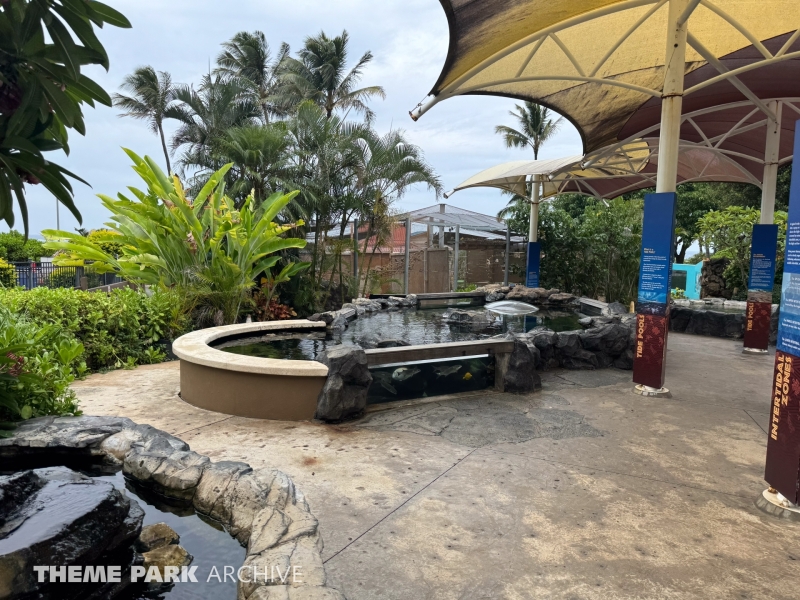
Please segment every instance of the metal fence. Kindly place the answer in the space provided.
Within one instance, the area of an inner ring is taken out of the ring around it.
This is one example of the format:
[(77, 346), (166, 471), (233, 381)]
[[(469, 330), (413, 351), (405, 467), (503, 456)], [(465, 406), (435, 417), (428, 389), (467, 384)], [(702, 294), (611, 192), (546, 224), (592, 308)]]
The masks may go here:
[(16, 270), (16, 279), (17, 285), (29, 290), (39, 287), (58, 288), (81, 288), (81, 278), (86, 278), (86, 285), (88, 289), (121, 282), (121, 278), (112, 273), (101, 274), (95, 273), (89, 268), (57, 266), (50, 262), (12, 262)]

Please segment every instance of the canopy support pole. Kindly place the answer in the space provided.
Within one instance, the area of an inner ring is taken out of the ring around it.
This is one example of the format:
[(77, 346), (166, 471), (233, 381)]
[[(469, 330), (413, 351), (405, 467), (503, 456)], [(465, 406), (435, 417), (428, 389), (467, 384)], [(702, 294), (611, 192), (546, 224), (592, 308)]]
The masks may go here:
[[(777, 227), (773, 225), (780, 145), (782, 103), (772, 99), (767, 105), (774, 118), (768, 118), (765, 148), (761, 208), (760, 224), (754, 226), (751, 241), (751, 276), (748, 282), (747, 302), (743, 354), (768, 354), (771, 315), (772, 289), (774, 282), (775, 250), (777, 246)], [(772, 274), (768, 276), (764, 274), (764, 266), (771, 258)], [(754, 267), (759, 264), (759, 274), (753, 278)]]
[[(666, 366), (666, 354), (669, 320), (668, 307), (670, 262), (674, 259), (671, 255), (674, 244), (674, 214), (678, 167), (687, 39), (689, 18), (699, 2), (695, 0), (669, 0), (665, 56), (665, 71), (663, 88), (656, 193), (672, 194), (671, 198), (662, 200), (664, 206), (651, 204), (649, 209), (657, 214), (671, 202), (672, 208), (659, 217), (670, 215), (670, 221), (661, 223), (654, 230), (651, 226), (649, 239), (642, 238), (642, 264), (649, 257), (645, 252), (654, 252), (651, 246), (666, 238), (672, 240), (668, 247), (660, 249), (664, 257), (660, 266), (666, 276), (665, 291), (667, 298), (653, 302), (640, 302), (637, 308), (637, 350), (634, 361), (633, 381), (637, 384), (634, 391), (644, 396), (667, 397), (670, 393), (663, 385)], [(641, 350), (645, 343), (659, 350), (646, 355)], [(650, 291), (642, 291), (643, 282), (641, 276), (639, 297), (649, 298)], [(648, 223), (648, 203), (646, 199), (644, 221)], [(646, 342), (642, 333), (646, 329), (651, 333)], [(670, 228), (668, 232), (662, 231), (662, 227)], [(655, 381), (661, 384), (653, 387)]]
[(779, 161), (779, 149), (781, 129), (781, 105), (775, 99), (768, 103), (769, 110), (776, 116), (776, 120), (768, 119), (762, 191), (760, 224), (772, 224), (774, 220), (774, 211)]
[(685, 60), (688, 29), (687, 25), (689, 14), (696, 3), (686, 0), (669, 0), (668, 25), (665, 64), (665, 77), (662, 95), (662, 105), (658, 168), (657, 172), (656, 193), (676, 192), (682, 106), (684, 88)]
[(527, 265), (525, 283), (525, 287), (539, 287), (539, 274), (540, 252), (538, 241), (539, 207), (540, 201), (540, 187), (541, 175), (535, 173), (531, 180), (531, 203), (528, 242), (527, 249)]
[(511, 235), (510, 228), (507, 221), (506, 223), (506, 238), (505, 257), (504, 280), (504, 286), (508, 286), (509, 282), (510, 253), (510, 241)]
[(456, 223), (455, 230), (454, 257), (454, 280), (453, 291), (456, 292), (458, 291), (459, 257), (460, 228), (460, 225)]
[(411, 219), (410, 217), (405, 220), (405, 245), (404, 268), (404, 294), (409, 295), (409, 269), (410, 255)]

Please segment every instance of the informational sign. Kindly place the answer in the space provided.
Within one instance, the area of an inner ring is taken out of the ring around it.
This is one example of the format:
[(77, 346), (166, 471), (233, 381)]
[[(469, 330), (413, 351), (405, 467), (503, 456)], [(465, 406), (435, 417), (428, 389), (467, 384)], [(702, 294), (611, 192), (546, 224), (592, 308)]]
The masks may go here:
[(676, 193), (658, 193), (645, 195), (637, 310), (636, 351), (634, 356), (633, 379), (635, 383), (655, 388), (663, 388), (666, 353), (672, 268), (672, 259), (674, 255), (674, 234), (677, 197)]
[(535, 288), (539, 287), (540, 257), (541, 247), (539, 242), (529, 242), (528, 247), (527, 266), (526, 287), (531, 288)]
[[(792, 174), (790, 190), (784, 270), (777, 347), (772, 392), (765, 475), (766, 482), (795, 504), (800, 500), (800, 388), (800, 174), (796, 169)], [(795, 125), (794, 153), (800, 152), (800, 120)]]
[(772, 292), (774, 284), (777, 249), (778, 226), (770, 224), (755, 224), (753, 228), (751, 248), (750, 272), (748, 280), (748, 289), (744, 344), (744, 348), (764, 351), (768, 349), (770, 330), (772, 302)]

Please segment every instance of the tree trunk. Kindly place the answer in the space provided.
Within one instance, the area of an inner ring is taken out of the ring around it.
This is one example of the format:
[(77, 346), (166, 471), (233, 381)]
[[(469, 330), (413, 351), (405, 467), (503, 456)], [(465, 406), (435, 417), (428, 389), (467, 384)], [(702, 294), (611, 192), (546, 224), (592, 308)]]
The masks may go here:
[(158, 125), (158, 129), (160, 136), (162, 147), (165, 157), (168, 173), (172, 174), (171, 166), (170, 162), (163, 129), (162, 125), (159, 121)]

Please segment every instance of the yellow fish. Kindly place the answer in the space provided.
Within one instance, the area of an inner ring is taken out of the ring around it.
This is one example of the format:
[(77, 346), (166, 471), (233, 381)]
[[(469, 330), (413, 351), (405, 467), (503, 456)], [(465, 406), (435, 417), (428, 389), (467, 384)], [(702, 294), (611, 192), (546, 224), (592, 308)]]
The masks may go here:
[(463, 380), (468, 381), (472, 378), (472, 374), (469, 372), (468, 372), (464, 375)]

